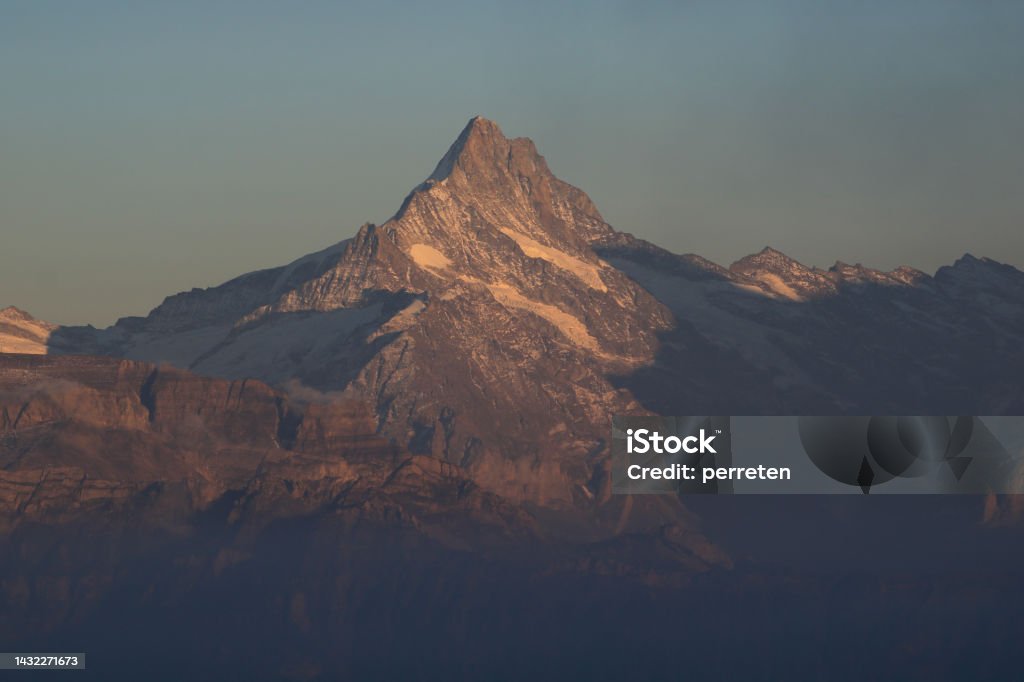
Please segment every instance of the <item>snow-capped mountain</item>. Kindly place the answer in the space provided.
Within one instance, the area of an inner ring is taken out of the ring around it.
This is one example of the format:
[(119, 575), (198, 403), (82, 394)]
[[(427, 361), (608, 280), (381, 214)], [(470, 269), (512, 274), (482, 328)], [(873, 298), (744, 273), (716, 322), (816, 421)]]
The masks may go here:
[(809, 268), (770, 248), (724, 268), (695, 255), (675, 255), (609, 226), (584, 192), (557, 179), (528, 138), (507, 139), (493, 121), (472, 119), (426, 180), (409, 194), (394, 217), (381, 225), (366, 224), (351, 238), (279, 268), (250, 273), (213, 288), (172, 295), (145, 318), (125, 318), (109, 329), (59, 328), (47, 341), (51, 352), (103, 354), (175, 365), (208, 376), (263, 379), (273, 385), (329, 392), (373, 405), (380, 433), (415, 452), (428, 453), (466, 468), (477, 482), (500, 494), (554, 505), (587, 503), (607, 496), (604, 450), (610, 414), (646, 412), (685, 414), (842, 413), (1006, 413), (1024, 410), (1024, 399), (1015, 378), (1024, 371), (1024, 273), (1006, 265), (967, 256), (932, 276), (906, 267), (887, 272), (839, 263), (827, 270)]

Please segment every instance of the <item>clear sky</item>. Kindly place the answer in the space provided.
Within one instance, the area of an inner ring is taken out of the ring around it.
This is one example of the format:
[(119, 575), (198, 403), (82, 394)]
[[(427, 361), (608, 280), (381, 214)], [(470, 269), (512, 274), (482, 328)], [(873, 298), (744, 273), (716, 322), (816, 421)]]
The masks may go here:
[(1024, 2), (926, 0), (595, 2), (216, 2), (0, 1), (0, 306), (14, 304), (52, 322), (108, 324), (121, 315), (145, 313), (169, 293), (216, 284), (244, 271), (276, 265), (348, 237), (365, 221), (383, 222), (429, 172), (468, 119), (478, 113), (497, 121), (508, 135), (532, 137), (556, 174), (588, 192), (611, 223), (678, 252), (696, 252), (725, 264), (769, 244), (811, 265), (830, 266), (836, 259), (887, 268), (906, 263), (930, 271), (968, 251), (1024, 267)]

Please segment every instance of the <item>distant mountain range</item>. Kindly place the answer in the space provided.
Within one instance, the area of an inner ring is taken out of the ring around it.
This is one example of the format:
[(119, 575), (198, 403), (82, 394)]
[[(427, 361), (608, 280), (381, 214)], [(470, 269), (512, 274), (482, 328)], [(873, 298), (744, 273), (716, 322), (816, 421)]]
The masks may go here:
[(234, 379), (257, 378), (279, 387), (330, 393), (369, 405), (381, 435), (404, 447), (466, 468), (480, 485), (501, 494), (553, 505), (585, 504), (608, 496), (604, 462), (609, 416), (614, 413), (737, 414), (806, 413), (1003, 414), (1024, 412), (1024, 395), (1016, 378), (1024, 375), (1024, 272), (994, 261), (966, 256), (932, 276), (903, 266), (889, 273), (839, 262), (827, 270), (809, 268), (770, 248), (723, 268), (696, 255), (676, 255), (609, 226), (584, 192), (555, 178), (528, 138), (507, 139), (495, 123), (479, 117), (471, 120), (425, 182), (411, 191), (394, 217), (381, 226), (366, 224), (354, 237), (281, 267), (242, 275), (218, 287), (172, 295), (144, 318), (124, 318), (108, 329), (45, 326), (19, 311), (0, 312), (0, 343), (7, 351), (106, 355), (173, 365), (203, 375)]

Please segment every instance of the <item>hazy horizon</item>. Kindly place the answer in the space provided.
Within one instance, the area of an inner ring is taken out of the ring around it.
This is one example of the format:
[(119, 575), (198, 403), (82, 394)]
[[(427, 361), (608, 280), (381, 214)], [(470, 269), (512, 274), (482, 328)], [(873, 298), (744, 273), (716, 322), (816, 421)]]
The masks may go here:
[(610, 224), (680, 253), (694, 252), (726, 265), (769, 244), (808, 265), (827, 267), (839, 260), (885, 269), (907, 264), (930, 273), (968, 252), (1022, 267), (1024, 87), (1024, 5), (1016, 3), (909, 2), (815, 3), (790, 0), (764, 3), (571, 3), (553, 8), (541, 3), (307, 3), (300, 10), (265, 3), (144, 5), (100, 1), (80, 6), (43, 2), (10, 2), (0, 10), (0, 75), (5, 85), (5, 113), (0, 122), (0, 306), (15, 305), (54, 323), (108, 325), (120, 316), (144, 314), (173, 292), (218, 284), (247, 271), (280, 265), (353, 235), (361, 223), (386, 221), (413, 187), (426, 177), (472, 114), (495, 120), (507, 135), (531, 137), (557, 176), (587, 191)]

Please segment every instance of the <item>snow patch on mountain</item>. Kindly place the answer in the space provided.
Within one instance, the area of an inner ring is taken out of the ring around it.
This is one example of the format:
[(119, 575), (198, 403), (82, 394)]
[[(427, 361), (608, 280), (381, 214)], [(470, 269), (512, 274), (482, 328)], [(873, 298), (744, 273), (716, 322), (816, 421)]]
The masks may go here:
[(26, 312), (15, 307), (11, 306), (0, 310), (0, 353), (25, 354), (47, 354), (50, 336), (57, 326), (34, 318)]
[(803, 300), (803, 296), (797, 292), (794, 288), (789, 285), (777, 274), (765, 272), (760, 272), (753, 276), (753, 278), (765, 284), (773, 293), (782, 298), (794, 301), (799, 301)]
[(409, 247), (409, 253), (412, 258), (418, 265), (431, 269), (444, 269), (451, 266), (451, 260), (437, 249), (431, 246), (424, 244), (414, 244)]
[(272, 383), (282, 385), (288, 380), (294, 378), (304, 379), (329, 373), (336, 364), (339, 348), (344, 347), (361, 327), (373, 324), (382, 314), (382, 306), (378, 304), (356, 309), (346, 309), (317, 313), (287, 313), (271, 315), (249, 328), (234, 331), (218, 344), (191, 363), (190, 368), (202, 374), (239, 379), (258, 376)]
[(602, 292), (606, 292), (607, 288), (600, 276), (600, 268), (596, 265), (586, 262), (563, 251), (543, 244), (515, 230), (502, 227), (501, 232), (515, 241), (524, 254), (528, 257), (542, 259), (574, 275), (588, 286)]
[(159, 364), (165, 363), (181, 368), (188, 368), (201, 356), (224, 341), (233, 328), (233, 324), (220, 324), (191, 329), (178, 333), (169, 334), (163, 333), (146, 333), (136, 336), (124, 355), (127, 359), (142, 360)]
[(524, 310), (534, 314), (544, 319), (558, 329), (562, 335), (575, 344), (593, 352), (600, 353), (600, 344), (590, 333), (584, 323), (575, 317), (554, 306), (529, 299), (521, 294), (514, 288), (505, 284), (487, 284), (487, 287), (496, 300), (504, 306)]

